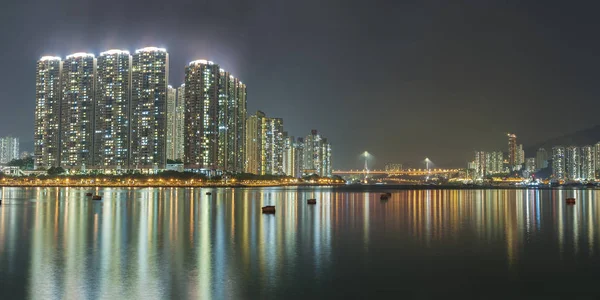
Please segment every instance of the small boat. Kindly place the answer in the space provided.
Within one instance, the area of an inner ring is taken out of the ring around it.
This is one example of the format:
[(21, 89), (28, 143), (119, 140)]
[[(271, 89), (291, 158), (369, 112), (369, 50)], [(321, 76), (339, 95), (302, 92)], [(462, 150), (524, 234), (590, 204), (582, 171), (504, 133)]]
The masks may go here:
[(316, 204), (316, 199), (308, 199), (307, 202), (307, 204)]
[(94, 195), (91, 193), (86, 193), (85, 195), (89, 197)]
[(275, 206), (264, 206), (266, 207), (262, 207), (262, 213), (267, 214), (274, 214), (275, 212)]
[(571, 197), (572, 198), (567, 198), (566, 201), (567, 204), (574, 204), (576, 203), (576, 199)]
[(206, 195), (212, 195), (212, 193), (210, 192), (206, 192)]
[(92, 195), (92, 200), (102, 200), (102, 197), (99, 195), (94, 195), (93, 197)]
[(388, 200), (390, 196), (389, 197), (388, 193), (384, 193), (386, 194), (381, 194), (380, 196), (380, 200)]

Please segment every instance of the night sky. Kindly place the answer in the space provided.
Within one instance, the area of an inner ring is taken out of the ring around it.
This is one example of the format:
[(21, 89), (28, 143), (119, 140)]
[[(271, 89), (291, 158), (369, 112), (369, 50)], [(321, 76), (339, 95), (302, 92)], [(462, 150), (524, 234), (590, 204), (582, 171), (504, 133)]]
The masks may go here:
[(360, 153), (367, 150), (375, 156), (378, 168), (389, 162), (399, 162), (416, 167), (426, 156), (441, 167), (464, 167), (473, 150), (503, 150), (507, 149), (506, 132), (514, 132), (527, 145), (598, 124), (597, 115), (600, 92), (600, 50), (598, 4), (577, 5), (575, 1), (367, 1), (279, 0), (247, 1), (65, 0), (61, 1), (23, 0), (3, 3), (0, 13), (2, 52), (0, 59), (0, 135), (17, 135), (25, 147), (32, 148), (36, 60), (43, 55), (65, 55), (81, 51), (98, 53), (111, 48), (133, 50), (146, 46), (166, 47), (170, 54), (170, 84), (178, 86), (183, 82), (184, 67), (189, 61), (202, 58), (212, 60), (244, 81), (248, 87), (248, 109), (250, 114), (260, 109), (270, 116), (283, 118), (285, 129), (295, 136), (305, 136), (312, 129), (318, 129), (334, 146), (334, 168), (361, 168)]

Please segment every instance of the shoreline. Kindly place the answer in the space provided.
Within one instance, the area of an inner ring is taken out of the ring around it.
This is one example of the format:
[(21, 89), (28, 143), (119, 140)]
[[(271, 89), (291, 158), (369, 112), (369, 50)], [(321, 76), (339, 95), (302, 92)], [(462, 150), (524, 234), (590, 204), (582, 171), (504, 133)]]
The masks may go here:
[(197, 184), (193, 185), (189, 184), (160, 184), (138, 185), (131, 185), (91, 184), (36, 184), (0, 184), (0, 187), (29, 188), (234, 188), (265, 188), (276, 187), (319, 188), (329, 188), (337, 190), (360, 191), (376, 191), (399, 190), (600, 190), (600, 187), (590, 186), (542, 186), (538, 187), (522, 186), (488, 186), (490, 185), (474, 186), (440, 185), (359, 185), (306, 183), (300, 184), (293, 184), (287, 183), (285, 184)]

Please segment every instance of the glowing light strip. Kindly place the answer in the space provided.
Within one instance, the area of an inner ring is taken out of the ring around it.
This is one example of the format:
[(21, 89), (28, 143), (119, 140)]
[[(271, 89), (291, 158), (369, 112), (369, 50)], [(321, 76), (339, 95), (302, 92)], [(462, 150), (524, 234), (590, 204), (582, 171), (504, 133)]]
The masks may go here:
[(143, 47), (145, 48), (138, 49), (137, 48), (136, 53), (145, 52), (166, 52), (166, 50), (165, 48), (149, 47)]
[(66, 59), (72, 58), (83, 57), (95, 57), (94, 54), (81, 52), (77, 52), (79, 53), (74, 53), (67, 56), (66, 55)]
[(129, 51), (125, 50), (116, 49), (112, 49), (100, 53), (101, 56), (108, 55), (121, 54), (125, 54), (129, 55), (130, 54)]
[(57, 60), (61, 61), (61, 58), (56, 56), (42, 56), (40, 59), (40, 61)]
[(209, 61), (202, 59), (198, 60), (195, 60), (190, 62), (189, 65), (200, 64), (205, 64), (211, 65), (215, 64), (211, 61)]

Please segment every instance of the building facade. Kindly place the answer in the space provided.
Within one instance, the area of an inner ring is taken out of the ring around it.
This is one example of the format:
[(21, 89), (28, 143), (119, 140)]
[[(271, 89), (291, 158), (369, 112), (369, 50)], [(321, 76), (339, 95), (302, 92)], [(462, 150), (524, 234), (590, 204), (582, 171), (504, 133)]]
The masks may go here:
[(87, 169), (93, 166), (94, 154), (93, 142), (94, 136), (94, 119), (96, 58), (93, 54), (85, 53), (75, 53), (66, 57), (62, 67), (61, 82), (62, 94), (60, 106), (61, 113), (60, 130), (61, 139), (60, 146), (60, 152), (61, 166), (66, 169), (78, 171)]
[(19, 137), (12, 137), (4, 137), (0, 138), (0, 163), (5, 164), (15, 159), (19, 159), (20, 150), (19, 147)]
[(219, 69), (218, 87), (219, 91), (218, 96), (218, 167), (225, 171), (238, 173), (244, 171), (245, 165), (245, 153), (246, 117), (246, 86), (238, 79), (233, 76), (227, 71)]
[(174, 139), (175, 155), (174, 159), (178, 160), (183, 162), (184, 156), (184, 147), (185, 125), (185, 84), (183, 84), (177, 88), (177, 100), (175, 116), (175, 134)]
[(540, 170), (548, 167), (548, 154), (545, 148), (539, 148), (536, 153), (536, 170)]
[(218, 130), (217, 126), (218, 118), (218, 96), (219, 90), (218, 85), (219, 67), (212, 62), (204, 60), (197, 60), (189, 63), (185, 70), (185, 106), (184, 163), (186, 169), (200, 171), (208, 174), (218, 169)]
[(97, 60), (95, 93), (94, 142), (94, 167), (108, 171), (129, 169), (130, 132), (131, 56), (128, 51), (118, 50), (110, 50), (101, 53)]
[(261, 151), (262, 153), (262, 124), (266, 116), (262, 111), (257, 111), (257, 113), (248, 117), (246, 124), (246, 134), (245, 157), (246, 155), (245, 172), (247, 173), (258, 174), (262, 174)]
[(581, 180), (595, 180), (596, 176), (595, 175), (595, 156), (594, 147), (590, 145), (591, 146), (585, 146), (581, 148)]
[(581, 176), (581, 160), (580, 151), (579, 147), (574, 146), (570, 146), (566, 148), (565, 157), (565, 167), (566, 179), (571, 180), (579, 180)]
[(262, 138), (261, 155), (261, 175), (284, 175), (283, 166), (283, 152), (284, 147), (283, 130), (283, 119), (279, 118), (266, 118), (262, 123), (262, 128), (261, 132)]
[(515, 134), (510, 134), (509, 132), (508, 137), (508, 161), (510, 169), (513, 170), (515, 169), (518, 163), (518, 160), (517, 155), (518, 157), (517, 148), (517, 142), (516, 140), (517, 138)]
[(293, 176), (297, 178), (303, 177), (304, 173), (304, 149), (305, 145), (304, 138), (300, 137), (294, 142), (293, 148), (294, 146), (294, 167)]
[(131, 132), (131, 164), (134, 169), (142, 170), (154, 170), (166, 168), (167, 150), (166, 140), (167, 128), (167, 101), (169, 70), (169, 57), (165, 48), (147, 47), (135, 51), (132, 60)]
[(177, 146), (175, 142), (176, 136), (176, 118), (177, 96), (177, 89), (172, 87), (171, 85), (168, 85), (167, 89), (167, 93), (166, 116), (167, 116), (166, 123), (166, 136), (167, 158), (169, 160), (176, 160)]
[(283, 135), (284, 142), (283, 151), (283, 173), (288, 176), (295, 176), (295, 168), (296, 160), (294, 142), (295, 144), (295, 140), (293, 136), (289, 136), (287, 132), (284, 132)]
[(565, 148), (561, 146), (556, 146), (552, 148), (552, 169), (553, 173), (552, 175), (553, 179), (558, 180), (563, 180), (566, 178), (565, 169), (565, 163), (566, 165), (565, 158), (566, 160), (565, 153)]
[(61, 58), (52, 56), (44, 56), (37, 62), (36, 73), (36, 103), (34, 121), (34, 165), (36, 169), (47, 169), (51, 167), (56, 167), (60, 165), (60, 122), (61, 82), (60, 78), (63, 64)]

